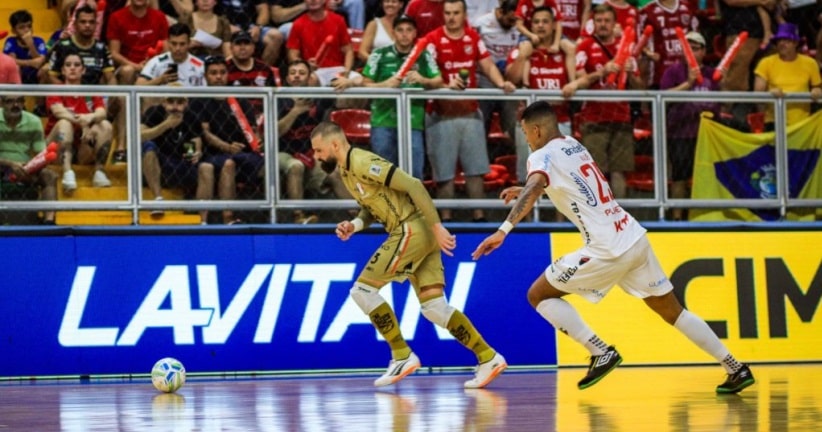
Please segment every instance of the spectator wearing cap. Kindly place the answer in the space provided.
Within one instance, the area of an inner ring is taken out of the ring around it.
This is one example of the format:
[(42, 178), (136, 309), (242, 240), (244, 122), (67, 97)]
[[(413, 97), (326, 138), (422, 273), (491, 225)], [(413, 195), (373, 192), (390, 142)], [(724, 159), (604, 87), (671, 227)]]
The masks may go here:
[(267, 64), (272, 66), (278, 63), (285, 36), (275, 27), (270, 26), (271, 20), (269, 0), (218, 0), (217, 10), (226, 16), (231, 25), (231, 33), (241, 30), (245, 30), (251, 35), (254, 43), (262, 45), (261, 59)]
[[(718, 114), (719, 105), (708, 98), (698, 102), (667, 103), (666, 125), (667, 123), (667, 151), (671, 169), (671, 176), (670, 198), (683, 199), (688, 196), (688, 179), (692, 176), (699, 123), (701, 112), (708, 111)], [(706, 52), (706, 40), (699, 32), (689, 32), (685, 36), (699, 67), (690, 69), (683, 52), (679, 61), (665, 68), (660, 80), (660, 90), (706, 92), (720, 90), (719, 83), (713, 80), (714, 68), (703, 63)], [(673, 208), (670, 216), (675, 220), (683, 220), (685, 216), (684, 208)], [(700, 72), (703, 78), (701, 83), (697, 83), (697, 77)]]
[[(818, 100), (822, 95), (819, 67), (814, 59), (798, 52), (798, 46), (800, 39), (797, 25), (789, 23), (781, 23), (773, 39), (777, 52), (762, 59), (755, 69), (755, 91), (769, 91), (777, 97), (781, 97), (787, 93), (802, 93), (809, 92), (814, 100)], [(789, 103), (787, 107), (786, 120), (787, 126), (807, 118), (810, 114), (810, 105), (806, 103)], [(772, 104), (767, 104), (765, 117), (766, 129), (773, 130), (774, 115)]]
[[(239, 31), (232, 34), (231, 45), (231, 57), (227, 59), (227, 85), (232, 86), (244, 86), (270, 88), (278, 86), (279, 77), (274, 68), (270, 67), (260, 59), (254, 57), (255, 47), (251, 35), (244, 31)], [(254, 109), (258, 125), (263, 126), (264, 120), (263, 100), (259, 98), (253, 98), (248, 100)], [(258, 133), (264, 133), (261, 129)]]

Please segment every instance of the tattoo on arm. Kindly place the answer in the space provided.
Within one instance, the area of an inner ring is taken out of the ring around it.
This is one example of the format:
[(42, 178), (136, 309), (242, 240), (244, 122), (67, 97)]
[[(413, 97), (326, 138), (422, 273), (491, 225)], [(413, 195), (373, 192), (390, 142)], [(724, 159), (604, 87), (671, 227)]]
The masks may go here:
[(529, 181), (523, 188), (518, 198), (506, 219), (513, 224), (517, 223), (527, 215), (531, 210), (542, 193), (544, 186), (541, 181)]

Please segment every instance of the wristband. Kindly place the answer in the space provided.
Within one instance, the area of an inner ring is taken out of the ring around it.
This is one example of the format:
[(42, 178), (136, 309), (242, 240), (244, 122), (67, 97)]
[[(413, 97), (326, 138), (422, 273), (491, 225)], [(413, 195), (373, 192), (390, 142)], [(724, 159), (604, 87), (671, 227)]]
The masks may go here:
[(511, 222), (506, 220), (498, 229), (500, 231), (507, 235), (514, 227), (514, 226)]
[(354, 232), (358, 232), (362, 230), (364, 228), (364, 224), (363, 220), (359, 218), (356, 218), (350, 221), (354, 227)]

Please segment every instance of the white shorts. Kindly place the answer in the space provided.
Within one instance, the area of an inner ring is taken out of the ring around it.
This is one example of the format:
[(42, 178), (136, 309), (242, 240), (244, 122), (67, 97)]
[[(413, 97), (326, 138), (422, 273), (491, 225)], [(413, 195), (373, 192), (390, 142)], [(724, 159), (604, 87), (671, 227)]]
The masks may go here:
[(615, 284), (631, 295), (640, 298), (652, 296), (660, 296), (672, 291), (673, 286), (661, 267), (646, 236), (642, 236), (631, 248), (619, 257), (608, 259), (595, 258), (586, 254), (585, 247), (560, 257), (545, 270), (545, 276), (549, 284), (561, 291), (579, 295), (592, 303), (599, 303)]

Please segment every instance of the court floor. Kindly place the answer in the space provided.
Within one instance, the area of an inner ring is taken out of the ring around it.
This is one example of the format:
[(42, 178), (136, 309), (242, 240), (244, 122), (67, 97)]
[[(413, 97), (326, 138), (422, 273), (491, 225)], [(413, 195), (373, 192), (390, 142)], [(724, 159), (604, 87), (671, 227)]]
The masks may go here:
[(0, 382), (0, 431), (411, 431), (822, 431), (822, 365), (756, 365), (751, 368), (758, 382), (738, 395), (716, 395), (713, 388), (725, 378), (720, 366), (662, 367), (621, 367), (595, 386), (580, 392), (575, 383), (586, 372), (580, 368), (534, 372), (508, 371), (484, 390), (464, 390), (462, 384), (470, 374), (416, 373), (393, 387), (374, 389), (371, 376), (316, 378), (190, 379), (177, 394), (159, 394), (146, 379), (124, 380), (92, 380), (86, 383), (63, 381), (52, 382), (10, 381)]

